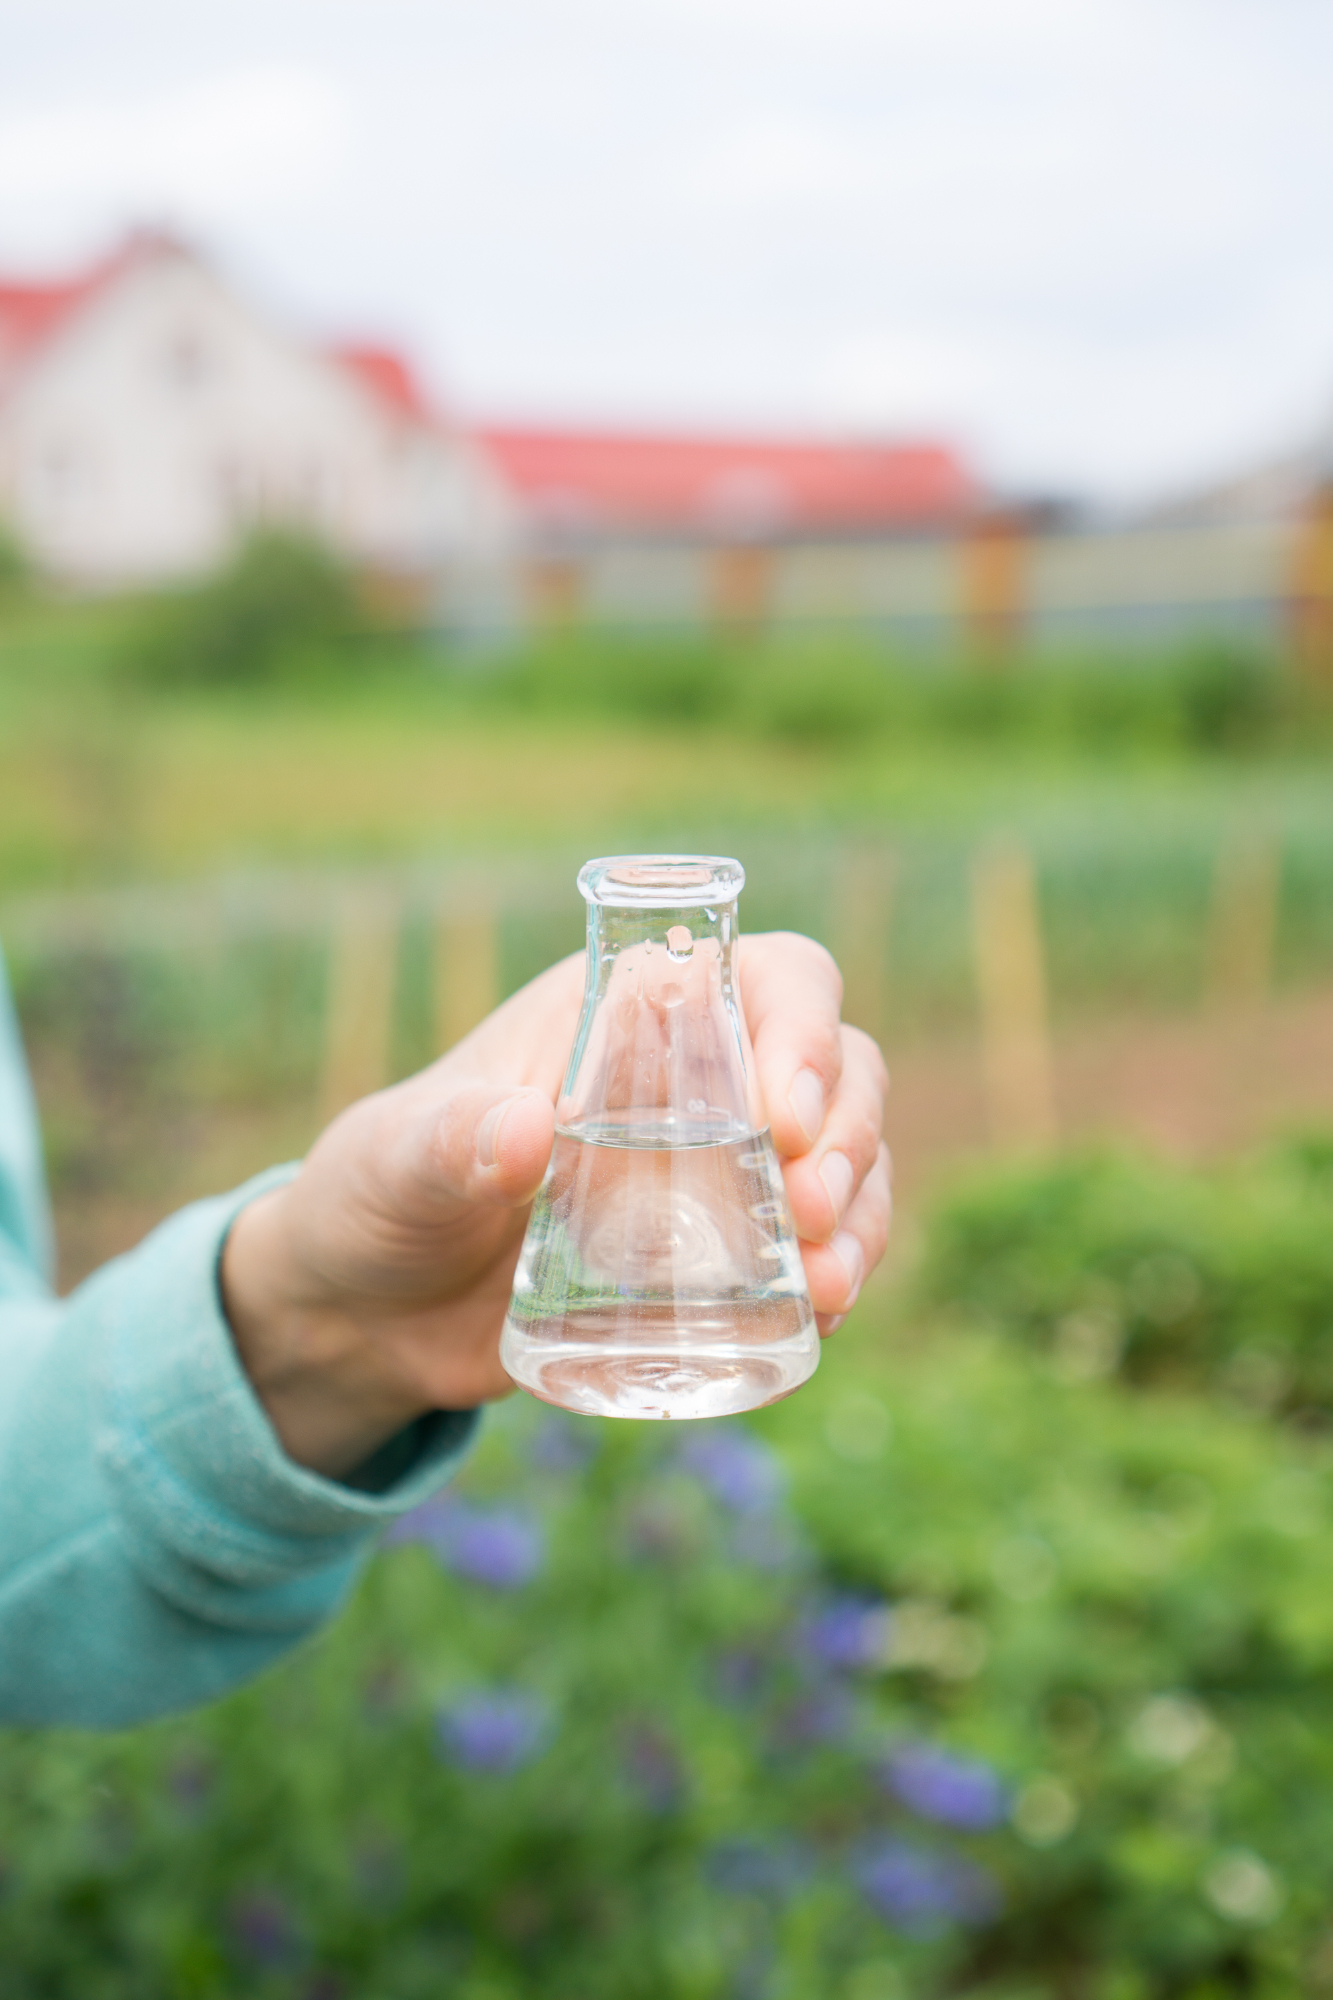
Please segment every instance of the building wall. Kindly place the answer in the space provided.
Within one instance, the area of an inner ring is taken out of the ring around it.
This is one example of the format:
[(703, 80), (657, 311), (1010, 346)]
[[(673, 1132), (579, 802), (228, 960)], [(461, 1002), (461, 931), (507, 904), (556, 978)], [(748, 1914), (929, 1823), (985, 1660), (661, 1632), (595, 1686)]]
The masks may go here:
[(0, 409), (0, 504), (41, 566), (80, 582), (111, 585), (163, 578), (212, 566), (255, 521), (283, 521), (307, 526), (362, 562), (394, 570), (432, 571), (485, 558), (505, 539), (507, 504), (489, 465), (464, 439), (442, 436), (395, 410), (344, 366), (265, 325), (188, 255), (164, 254), (129, 266), (49, 340)]

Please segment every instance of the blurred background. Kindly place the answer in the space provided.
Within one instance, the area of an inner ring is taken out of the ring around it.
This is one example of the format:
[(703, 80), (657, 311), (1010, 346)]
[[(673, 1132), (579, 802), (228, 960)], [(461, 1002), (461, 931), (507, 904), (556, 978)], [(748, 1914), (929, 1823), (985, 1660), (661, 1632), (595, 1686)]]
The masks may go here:
[(1328, 1590), (1333, 1354), (1333, 280), (1323, 219), (1333, 21), (1313, 5), (1085, 0), (767, 0), (438, 4), (242, 0), (228, 9), (0, 0), (0, 927), (42, 1107), (66, 1288), (191, 1198), (300, 1152), (342, 1103), (422, 1065), (581, 935), (580, 861), (627, 848), (722, 851), (746, 863), (743, 927), (799, 927), (837, 951), (851, 1017), (889, 1054), (899, 1217), (889, 1263), (798, 1398), (749, 1422), (657, 1434), (507, 1406), (456, 1491), (395, 1531), (336, 1630), (287, 1668), (206, 1715), (113, 1740), (9, 1734), (0, 1753), (0, 1956), (7, 1993), (375, 2000), (543, 1995), (1180, 2000), (1333, 1991), (1333, 1617)]

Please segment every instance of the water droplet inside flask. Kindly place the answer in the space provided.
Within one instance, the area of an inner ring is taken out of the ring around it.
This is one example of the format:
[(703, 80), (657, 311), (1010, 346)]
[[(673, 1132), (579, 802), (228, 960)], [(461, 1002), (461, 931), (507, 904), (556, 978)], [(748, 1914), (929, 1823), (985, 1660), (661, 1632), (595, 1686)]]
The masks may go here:
[(681, 961), (689, 959), (693, 951), (693, 940), (689, 929), (683, 925), (677, 925), (668, 930), (666, 940), (670, 957), (674, 960)]

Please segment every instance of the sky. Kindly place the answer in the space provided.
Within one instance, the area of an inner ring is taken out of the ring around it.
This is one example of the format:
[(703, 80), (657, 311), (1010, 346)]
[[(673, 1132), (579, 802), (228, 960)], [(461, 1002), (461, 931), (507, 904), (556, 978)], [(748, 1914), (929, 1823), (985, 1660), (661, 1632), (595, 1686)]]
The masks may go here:
[(289, 323), (321, 335), (385, 337), (412, 355), (442, 400), (464, 416), (948, 438), (990, 478), (1013, 489), (1133, 503), (1248, 468), (1333, 426), (1332, 9), (1326, 0), (471, 0), (0, 0), (0, 274), (50, 273), (99, 251), (130, 223), (168, 223), (191, 235)]

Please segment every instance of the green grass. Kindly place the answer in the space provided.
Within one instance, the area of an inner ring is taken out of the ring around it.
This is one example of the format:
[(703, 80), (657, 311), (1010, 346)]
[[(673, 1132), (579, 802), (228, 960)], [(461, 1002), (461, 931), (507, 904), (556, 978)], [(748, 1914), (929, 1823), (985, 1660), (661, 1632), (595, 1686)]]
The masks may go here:
[[(364, 628), (273, 656), (266, 677), (200, 684), (137, 670), (154, 606), (28, 600), (0, 613), (0, 906), (28, 891), (267, 869), (537, 856), (551, 863), (550, 921), (501, 911), (506, 984), (516, 983), (577, 938), (579, 910), (566, 882), (587, 854), (633, 848), (737, 851), (750, 871), (742, 919), (750, 929), (786, 924), (821, 936), (848, 962), (875, 950), (891, 996), (884, 1027), (900, 1038), (967, 1021), (975, 1006), (969, 911), (971, 862), (980, 843), (998, 833), (1020, 837), (1035, 858), (1056, 1018), (1091, 1007), (1193, 1005), (1205, 990), (1219, 858), (1238, 839), (1272, 839), (1281, 851), (1275, 971), (1281, 981), (1319, 980), (1333, 965), (1333, 796), (1325, 721), (1276, 664), (1208, 647), (1152, 659), (907, 663), (861, 639), (795, 635), (762, 641), (567, 637), (481, 659), (411, 635)], [(846, 857), (891, 855), (870, 917), (854, 900), (866, 878)]]

